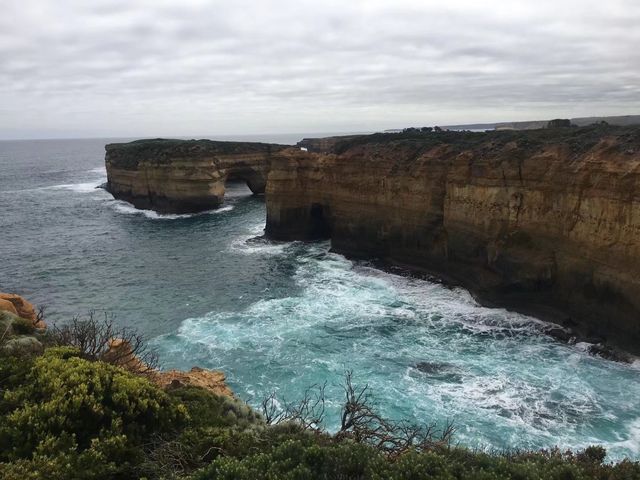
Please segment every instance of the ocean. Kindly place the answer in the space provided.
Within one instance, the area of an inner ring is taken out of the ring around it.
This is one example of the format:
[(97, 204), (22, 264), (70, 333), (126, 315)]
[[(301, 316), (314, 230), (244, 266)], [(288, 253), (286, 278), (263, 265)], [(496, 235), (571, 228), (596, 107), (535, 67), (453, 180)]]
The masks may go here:
[[(159, 353), (162, 367), (186, 369), (196, 365), (224, 371), (235, 394), (255, 407), (272, 391), (282, 400), (298, 400), (308, 386), (326, 383), (327, 429), (335, 429), (342, 393), (340, 385), (344, 372), (351, 369), (356, 385), (368, 385), (377, 409), (390, 418), (440, 425), (452, 420), (456, 426), (455, 441), (471, 447), (489, 449), (582, 448), (595, 443), (607, 447), (611, 461), (627, 456), (640, 460), (640, 366), (615, 363), (588, 355), (584, 344), (564, 345), (540, 333), (542, 323), (531, 317), (478, 305), (467, 291), (379, 270), (365, 262), (355, 262), (329, 251), (329, 242), (271, 242), (261, 238), (265, 221), (265, 199), (252, 196), (244, 184), (229, 184), (225, 204), (218, 210), (192, 215), (164, 215), (138, 210), (96, 187), (105, 182), (104, 145), (118, 139), (0, 141), (0, 291), (17, 292), (38, 305), (46, 305), (48, 323), (63, 323), (92, 311), (112, 316), (119, 324), (139, 329)], [(293, 143), (304, 135), (234, 138)]]

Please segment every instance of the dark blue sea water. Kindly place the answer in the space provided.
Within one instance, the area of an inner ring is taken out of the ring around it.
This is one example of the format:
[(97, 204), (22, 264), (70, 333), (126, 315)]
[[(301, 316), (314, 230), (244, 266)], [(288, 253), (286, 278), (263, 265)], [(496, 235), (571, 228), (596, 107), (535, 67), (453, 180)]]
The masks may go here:
[[(527, 316), (478, 306), (466, 291), (382, 272), (362, 263), (355, 263), (330, 252), (328, 243), (272, 243), (260, 239), (265, 221), (264, 199), (252, 197), (244, 185), (230, 185), (225, 205), (219, 210), (191, 216), (165, 216), (138, 210), (95, 187), (105, 181), (104, 146), (109, 140), (0, 141), (0, 290), (21, 293), (35, 303), (47, 305), (49, 322), (63, 322), (92, 310), (111, 312), (121, 324), (135, 326), (147, 335), (159, 352), (164, 368), (200, 366), (223, 369), (238, 396), (255, 405), (272, 390), (289, 401), (299, 397), (306, 386), (327, 381), (329, 404), (328, 428), (335, 426), (334, 414), (342, 394), (338, 384), (345, 369), (352, 369), (357, 383), (369, 383), (379, 409), (387, 416), (422, 422), (454, 420), (459, 428), (455, 439), (469, 446), (493, 448), (583, 447), (592, 443), (606, 446), (613, 460), (625, 456), (640, 458), (640, 370), (638, 365), (623, 365), (592, 357), (584, 352), (585, 345), (567, 346), (539, 334), (540, 322)], [(302, 136), (259, 139), (294, 143)]]

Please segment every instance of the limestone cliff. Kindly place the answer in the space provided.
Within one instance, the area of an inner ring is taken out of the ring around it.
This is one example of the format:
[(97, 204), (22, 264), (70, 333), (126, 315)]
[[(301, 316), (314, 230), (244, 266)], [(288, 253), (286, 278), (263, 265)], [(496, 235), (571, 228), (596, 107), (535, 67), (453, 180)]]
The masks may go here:
[(267, 235), (277, 239), (331, 238), (333, 250), (357, 257), (376, 257), (384, 261), (429, 271), (466, 286), (486, 301), (555, 320), (566, 319), (635, 351), (640, 351), (640, 128), (590, 127), (519, 132), (450, 132), (415, 134), (379, 134), (336, 142), (332, 153), (318, 154), (289, 149), (273, 156), (267, 184)]
[(206, 140), (170, 140), (158, 139), (136, 141), (123, 144), (110, 144), (106, 146), (107, 189), (117, 198), (133, 203), (137, 208), (151, 209), (165, 213), (187, 213), (216, 208), (223, 202), (226, 180), (243, 180), (255, 194), (264, 192), (270, 155), (286, 147), (272, 144), (241, 142), (222, 142)]

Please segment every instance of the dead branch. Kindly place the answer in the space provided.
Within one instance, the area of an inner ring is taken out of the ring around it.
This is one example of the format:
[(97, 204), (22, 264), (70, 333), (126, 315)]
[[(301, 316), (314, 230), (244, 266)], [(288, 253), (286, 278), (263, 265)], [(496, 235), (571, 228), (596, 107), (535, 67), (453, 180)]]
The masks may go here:
[(145, 337), (134, 329), (115, 325), (113, 317), (105, 312), (103, 318), (97, 319), (94, 311), (91, 311), (86, 319), (74, 317), (71, 322), (60, 327), (55, 324), (51, 330), (53, 342), (58, 345), (71, 346), (78, 349), (82, 357), (91, 360), (100, 360), (127, 368), (135, 373), (144, 374), (149, 374), (157, 370), (158, 360), (156, 352), (148, 348)]

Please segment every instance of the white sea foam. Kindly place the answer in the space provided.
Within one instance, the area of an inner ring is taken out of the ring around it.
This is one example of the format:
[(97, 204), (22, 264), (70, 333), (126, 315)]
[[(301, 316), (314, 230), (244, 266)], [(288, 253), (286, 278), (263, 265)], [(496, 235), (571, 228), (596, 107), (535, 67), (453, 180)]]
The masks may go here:
[(127, 202), (119, 200), (113, 200), (109, 202), (113, 209), (120, 213), (128, 215), (141, 215), (149, 219), (156, 220), (172, 220), (196, 217), (196, 216), (221, 214), (233, 210), (235, 206), (231, 205), (225, 206), (218, 209), (188, 214), (161, 214), (152, 210), (139, 209)]
[(87, 182), (71, 184), (67, 184), (55, 185), (43, 188), (43, 189), (58, 190), (67, 190), (79, 193), (90, 193), (99, 190), (100, 185), (102, 185), (103, 181), (98, 182), (94, 181), (90, 182)]
[[(469, 445), (497, 448), (584, 447), (595, 442), (607, 446), (613, 459), (628, 454), (639, 455), (630, 445), (640, 433), (640, 427), (620, 430), (623, 416), (640, 394), (636, 369), (589, 356), (580, 346), (568, 346), (541, 334), (542, 321), (504, 310), (481, 307), (466, 291), (359, 266), (341, 256), (327, 252), (327, 244), (297, 244), (284, 252), (298, 264), (294, 277), (296, 287), (282, 297), (259, 300), (238, 311), (218, 311), (183, 321), (176, 333), (156, 339), (164, 359), (186, 365), (196, 359), (213, 368), (224, 366), (229, 372), (235, 391), (257, 404), (264, 394), (279, 388), (282, 396), (293, 399), (310, 384), (328, 382), (327, 399), (341, 399), (338, 383), (345, 368), (353, 369), (357, 380), (368, 382), (384, 414), (423, 422), (455, 418), (459, 423), (457, 439)], [(442, 371), (420, 371), (416, 364), (444, 365)], [(328, 419), (340, 404), (328, 402)], [(622, 378), (630, 379), (621, 386)]]
[(39, 187), (1, 192), (2, 193), (17, 193), (32, 192), (52, 190), (66, 190), (78, 193), (90, 193), (100, 191), (99, 187), (104, 183), (104, 179), (100, 181), (83, 182), (70, 184), (62, 184)]
[(230, 243), (229, 248), (232, 252), (250, 255), (279, 255), (284, 253), (286, 248), (293, 242), (275, 242), (267, 239), (262, 236), (264, 232), (264, 228), (261, 223), (254, 226), (246, 233), (238, 237)]
[(640, 457), (640, 416), (627, 423), (626, 433), (620, 436), (626, 437), (615, 443), (616, 447), (624, 449), (631, 452), (632, 456), (636, 458)]

